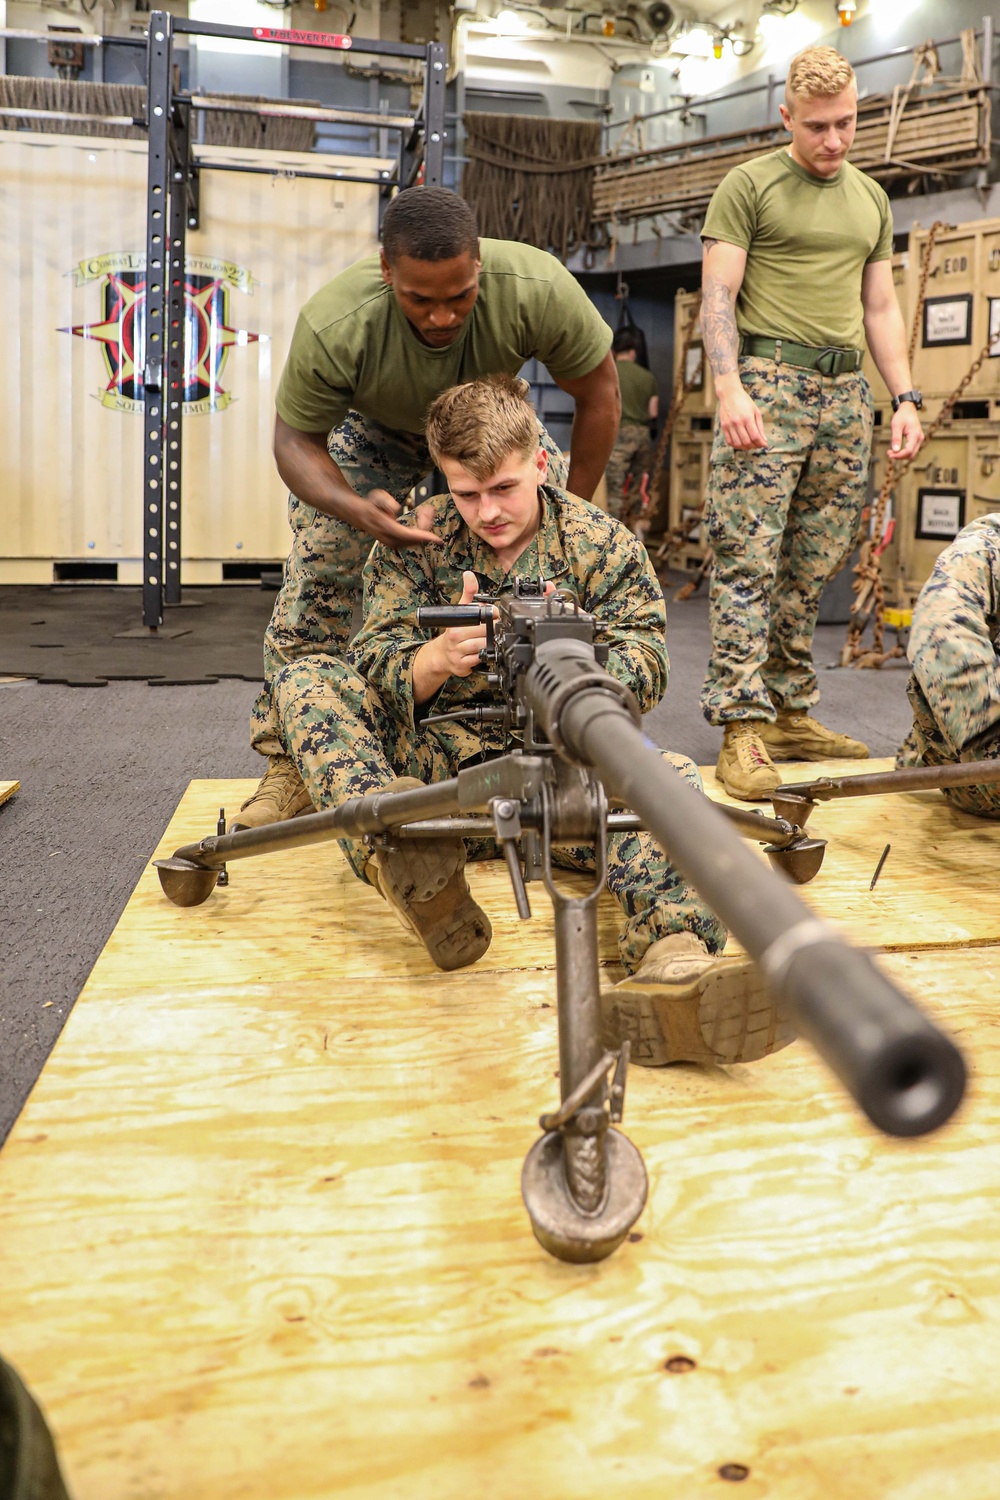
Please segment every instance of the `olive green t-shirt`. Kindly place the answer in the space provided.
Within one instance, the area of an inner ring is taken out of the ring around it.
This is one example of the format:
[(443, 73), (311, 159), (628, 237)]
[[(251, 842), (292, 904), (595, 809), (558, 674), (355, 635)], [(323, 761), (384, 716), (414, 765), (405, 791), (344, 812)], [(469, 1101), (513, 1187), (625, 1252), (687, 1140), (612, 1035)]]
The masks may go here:
[(379, 256), (373, 255), (344, 270), (309, 299), (300, 312), (276, 397), (277, 412), (293, 429), (329, 433), (352, 409), (394, 431), (423, 433), (427, 409), (437, 395), (456, 384), (491, 374), (516, 374), (528, 359), (538, 358), (555, 379), (574, 380), (592, 371), (608, 353), (612, 333), (575, 279), (554, 256), (533, 247), (507, 241), (482, 239), (478, 298), (455, 345), (433, 349), (422, 342), (381, 277)]
[(893, 231), (889, 199), (881, 186), (847, 161), (831, 179), (821, 179), (801, 168), (784, 148), (731, 169), (713, 195), (701, 234), (703, 239), (717, 239), (748, 250), (744, 279), (735, 308), (739, 333), (783, 338), (810, 346), (865, 349), (861, 284), (864, 265), (893, 256)]
[(646, 425), (649, 421), (649, 403), (651, 398), (658, 395), (658, 386), (655, 378), (650, 371), (634, 360), (622, 359), (616, 361), (622, 400), (621, 421)]

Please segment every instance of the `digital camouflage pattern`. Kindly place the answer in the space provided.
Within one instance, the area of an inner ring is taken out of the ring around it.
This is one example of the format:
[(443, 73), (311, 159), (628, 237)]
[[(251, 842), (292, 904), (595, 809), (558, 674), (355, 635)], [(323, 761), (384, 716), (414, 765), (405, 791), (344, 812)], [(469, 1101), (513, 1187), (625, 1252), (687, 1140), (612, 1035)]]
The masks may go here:
[[(271, 705), (271, 683), (282, 666), (300, 656), (323, 651), (337, 656), (346, 650), (355, 608), (360, 598), (362, 569), (373, 544), (371, 536), (289, 495), (288, 518), (293, 535), (291, 549), (284, 567), (283, 581), (264, 640), (264, 685), (251, 713), (251, 743), (261, 755), (283, 754), (279, 730)], [(374, 489), (384, 489), (401, 503), (433, 467), (425, 441), (416, 435), (392, 431), (352, 410), (344, 422), (329, 435), (328, 449), (350, 486), (363, 496)], [(549, 472), (555, 483), (564, 483), (568, 472), (565, 457), (543, 427), (540, 440), (549, 455)]]
[[(914, 607), (908, 654), (913, 670), (907, 691), (913, 712), (913, 728), (897, 760), (902, 764), (942, 765), (1000, 756), (1000, 668), (997, 649), (1000, 644), (1000, 513), (970, 522), (940, 555)], [(975, 786), (943, 789), (944, 796), (959, 809), (983, 817), (1000, 818), (1000, 786)]]
[[(442, 547), (394, 550), (376, 545), (364, 571), (364, 624), (352, 644), (351, 659), (404, 723), (413, 724), (412, 657), (436, 632), (416, 626), (418, 606), (457, 602), (462, 598), (463, 571), (474, 572), (484, 593), (512, 593), (514, 576), (552, 581), (599, 621), (596, 641), (609, 647), (608, 671), (632, 688), (644, 712), (654, 707), (665, 691), (668, 671), (663, 593), (643, 545), (624, 527), (595, 506), (548, 484), (541, 488), (542, 513), (536, 537), (506, 573), (493, 548), (470, 532), (448, 495), (435, 497), (432, 529), (444, 539)], [(493, 725), (436, 724), (428, 730), (459, 761), (485, 749), (497, 752), (506, 748), (500, 727)], [(435, 714), (497, 701), (480, 674), (448, 680), (434, 700)]]
[(806, 710), (820, 698), (812, 658), (812, 644), (821, 593), (857, 545), (866, 495), (873, 428), (873, 400), (866, 378), (859, 372), (830, 377), (764, 358), (744, 357), (738, 362), (743, 386), (762, 412), (768, 448), (760, 451), (736, 452), (724, 442), (717, 417), (711, 460), (707, 522), (708, 540), (715, 553), (710, 600), (712, 655), (700, 701), (707, 720), (716, 725), (743, 719), (774, 720), (777, 709)]
[(617, 438), (605, 470), (608, 514), (621, 519), (626, 501), (626, 480), (629, 480), (627, 498), (634, 502), (644, 472), (650, 471), (652, 460), (652, 445), (650, 441), (648, 425), (621, 421)]
[[(365, 569), (365, 623), (346, 662), (327, 654), (305, 656), (283, 667), (275, 678), (274, 697), (285, 743), (294, 757), (317, 809), (384, 786), (393, 776), (415, 776), (427, 783), (454, 776), (463, 762), (507, 747), (492, 725), (482, 733), (456, 723), (416, 728), (411, 683), (412, 654), (435, 632), (418, 630), (415, 611), (420, 605), (454, 603), (462, 597), (462, 570), (475, 571), (484, 591), (511, 591), (513, 576), (551, 578), (601, 621), (597, 638), (610, 646), (608, 670), (631, 687), (645, 711), (659, 701), (667, 682), (663, 596), (643, 547), (625, 528), (586, 503), (546, 485), (539, 535), (506, 575), (488, 545), (470, 534), (447, 496), (435, 497), (435, 529), (446, 538), (442, 549), (394, 552), (377, 545)], [(650, 835), (628, 833), (608, 838), (608, 884), (623, 911), (619, 942), (622, 961), (633, 971), (651, 942), (676, 931), (691, 930), (715, 953), (727, 937), (718, 919), (680, 877)], [(496, 700), (480, 673), (466, 679), (450, 678), (432, 701), (435, 714)], [(593, 869), (593, 849), (581, 846), (556, 850), (555, 862), (562, 868)], [(346, 840), (341, 845), (356, 874), (363, 875), (366, 853), (363, 843)], [(465, 841), (471, 859), (500, 857), (493, 840)], [(701, 785), (696, 768), (681, 757), (667, 757), (691, 783)]]

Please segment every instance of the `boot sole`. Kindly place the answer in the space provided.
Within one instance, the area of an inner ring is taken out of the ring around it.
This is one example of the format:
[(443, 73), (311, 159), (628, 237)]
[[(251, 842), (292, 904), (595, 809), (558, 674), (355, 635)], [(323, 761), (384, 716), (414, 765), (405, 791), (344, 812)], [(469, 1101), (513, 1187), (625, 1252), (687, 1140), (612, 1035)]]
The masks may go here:
[(602, 994), (602, 1042), (615, 1050), (625, 1039), (631, 1043), (631, 1060), (641, 1066), (661, 1066), (680, 1061), (725, 1064), (756, 1061), (784, 1047), (796, 1038), (789, 1013), (772, 999), (752, 962), (720, 959), (691, 980), (677, 982), (623, 983)]
[(248, 808), (240, 808), (238, 815), (228, 824), (228, 832), (233, 833), (247, 829), (268, 826), (274, 823), (291, 820), (297, 817), (306, 815), (316, 811), (309, 799), (304, 806), (295, 807), (294, 811), (284, 813), (279, 816), (250, 822), (241, 821), (241, 816)]
[(775, 776), (773, 785), (766, 790), (762, 789), (751, 789), (744, 786), (738, 787), (726, 778), (725, 774), (716, 767), (716, 779), (727, 794), (741, 801), (768, 801), (772, 794), (780, 787), (780, 776)]
[(466, 859), (464, 845), (454, 839), (416, 841), (404, 848), (381, 848), (377, 855), (379, 889), (401, 920), (419, 937), (437, 967), (447, 972), (473, 964), (487, 952), (493, 936), (489, 919), (473, 898), (464, 874)]
[(798, 761), (811, 762), (846, 759), (870, 759), (867, 748), (864, 753), (857, 751), (835, 751), (829, 748), (810, 750), (800, 745), (781, 745), (764, 740), (767, 750), (772, 759), (784, 762)]
[(765, 792), (752, 792), (744, 786), (737, 787), (716, 771), (715, 778), (728, 796), (735, 796), (737, 802), (769, 802), (781, 785), (781, 777)]

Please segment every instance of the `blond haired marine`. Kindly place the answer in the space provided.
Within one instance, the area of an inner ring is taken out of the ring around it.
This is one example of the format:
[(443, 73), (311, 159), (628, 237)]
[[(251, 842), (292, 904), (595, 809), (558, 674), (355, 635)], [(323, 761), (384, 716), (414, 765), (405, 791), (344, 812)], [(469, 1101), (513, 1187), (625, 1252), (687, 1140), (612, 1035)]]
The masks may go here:
[(781, 112), (790, 144), (731, 170), (713, 196), (704, 225), (702, 336), (719, 395), (707, 505), (709, 539), (715, 555), (711, 600), (712, 652), (701, 701), (707, 719), (725, 731), (717, 775), (731, 795), (747, 800), (765, 799), (781, 780), (773, 761), (868, 756), (866, 745), (817, 723), (808, 710), (819, 700), (811, 647), (821, 592), (856, 546), (867, 485), (874, 413), (871, 391), (860, 367), (866, 342), (893, 398), (891, 445), (896, 457), (912, 456), (922, 441), (919, 392), (913, 391), (905, 333), (892, 278), (893, 225), (885, 190), (847, 160), (857, 126), (857, 85), (849, 62), (832, 48), (816, 46), (799, 53), (791, 65)]

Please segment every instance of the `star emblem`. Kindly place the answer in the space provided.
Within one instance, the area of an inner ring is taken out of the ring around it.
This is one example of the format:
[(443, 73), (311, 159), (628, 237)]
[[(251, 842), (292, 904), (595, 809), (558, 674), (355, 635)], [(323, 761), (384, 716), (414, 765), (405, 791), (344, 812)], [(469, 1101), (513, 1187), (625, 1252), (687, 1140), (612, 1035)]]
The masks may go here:
[[(229, 317), (230, 275), (208, 276), (187, 272), (185, 278), (183, 399), (186, 411), (203, 412), (223, 409), (233, 399), (221, 386), (221, 376), (230, 348), (258, 341), (262, 335), (232, 326)], [(83, 323), (58, 330), (101, 344), (108, 380), (101, 397), (103, 404), (122, 409), (141, 409), (143, 398), (146, 284), (145, 271), (132, 270), (120, 272), (111, 270), (103, 278), (103, 315), (98, 321)]]

